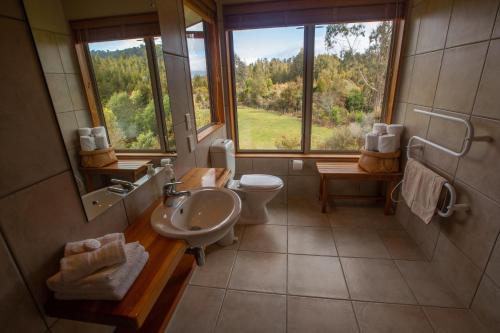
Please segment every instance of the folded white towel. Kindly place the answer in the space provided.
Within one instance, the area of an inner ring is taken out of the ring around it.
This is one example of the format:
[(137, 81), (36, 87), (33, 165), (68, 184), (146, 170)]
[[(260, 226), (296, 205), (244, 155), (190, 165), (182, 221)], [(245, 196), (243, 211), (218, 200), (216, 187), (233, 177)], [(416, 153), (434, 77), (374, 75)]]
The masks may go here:
[(106, 132), (104, 127), (103, 126), (99, 126), (97, 127), (93, 127), (91, 130), (92, 135), (94, 136), (98, 136), (102, 135), (106, 136)]
[(123, 233), (111, 233), (95, 239), (88, 239), (74, 242), (70, 242), (65, 245), (64, 256), (68, 256), (90, 251), (92, 251), (112, 241), (117, 240), (121, 241), (121, 242), (125, 243), (125, 238)]
[(80, 142), (81, 150), (84, 151), (91, 151), (96, 149), (95, 140), (95, 138), (91, 136), (80, 136)]
[(125, 263), (104, 268), (90, 275), (76, 281), (70, 282), (65, 282), (62, 278), (61, 272), (59, 272), (47, 279), (47, 286), (52, 290), (56, 292), (70, 292), (75, 290), (84, 291), (106, 291), (118, 287), (125, 279), (128, 274), (139, 261), (145, 251), (143, 246), (142, 246), (137, 242), (125, 244), (126, 259), (127, 258)]
[(66, 282), (76, 281), (104, 267), (126, 262), (126, 257), (123, 242), (116, 240), (107, 244), (92, 252), (86, 252), (62, 258), (60, 262), (60, 267), (62, 280)]
[(144, 267), (149, 257), (149, 253), (144, 252), (139, 260), (128, 273), (125, 279), (118, 287), (111, 289), (107, 291), (98, 291), (96, 292), (75, 290), (66, 292), (55, 292), (55, 299), (66, 300), (75, 300), (79, 299), (88, 300), (121, 300), (126, 294), (130, 288), (137, 278)]
[(91, 136), (91, 128), (79, 128), (78, 131), (79, 136)]
[(396, 151), (397, 149), (397, 139), (395, 135), (393, 134), (386, 134), (378, 137), (378, 151), (382, 153), (392, 153)]
[(365, 149), (369, 151), (378, 151), (378, 140), (379, 136), (375, 133), (371, 132), (373, 133), (367, 133), (365, 137)]
[(407, 205), (410, 209), (418, 189), (418, 185), (420, 181), (421, 175), (420, 169), (423, 167), (420, 162), (412, 158), (407, 161), (404, 173), (402, 185), (401, 194)]
[(93, 138), (95, 139), (96, 148), (99, 149), (105, 149), (109, 148), (109, 145), (107, 137), (104, 135), (97, 135)]
[(379, 135), (383, 135), (383, 134), (387, 133), (387, 124), (383, 123), (374, 123), (373, 126), (373, 133), (375, 133)]
[(391, 125), (387, 125), (387, 133), (390, 134), (394, 134), (396, 137), (396, 148), (399, 149), (400, 147), (401, 141), (401, 137), (404, 130), (404, 126), (400, 124), (389, 124)]

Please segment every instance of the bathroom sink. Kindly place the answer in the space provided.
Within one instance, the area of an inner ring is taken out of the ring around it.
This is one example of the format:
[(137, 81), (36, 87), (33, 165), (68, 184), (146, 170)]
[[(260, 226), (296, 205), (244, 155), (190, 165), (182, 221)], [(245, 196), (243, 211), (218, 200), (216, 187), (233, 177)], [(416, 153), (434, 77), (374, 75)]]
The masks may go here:
[(178, 203), (173, 207), (169, 207), (162, 205), (155, 209), (151, 217), (151, 224), (154, 230), (165, 237), (185, 240), (191, 247), (199, 247), (211, 244), (218, 241), (231, 231), (238, 219), (241, 211), (241, 201), (238, 195), (234, 192), (225, 188), (210, 188), (200, 188), (190, 191), (192, 195), (179, 198)]

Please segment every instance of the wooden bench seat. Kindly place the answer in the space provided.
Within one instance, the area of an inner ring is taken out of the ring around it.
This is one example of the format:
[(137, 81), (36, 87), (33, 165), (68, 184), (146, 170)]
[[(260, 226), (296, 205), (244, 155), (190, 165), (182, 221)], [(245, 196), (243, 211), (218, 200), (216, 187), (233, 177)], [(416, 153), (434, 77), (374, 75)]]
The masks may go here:
[(383, 181), (387, 183), (385, 197), (371, 196), (338, 195), (333, 195), (334, 198), (341, 199), (354, 199), (358, 198), (367, 199), (371, 198), (376, 199), (385, 199), (385, 214), (392, 214), (392, 207), (390, 195), (394, 187), (402, 176), (402, 173), (369, 173), (359, 167), (358, 162), (316, 162), (316, 166), (320, 175), (320, 190), (319, 197), (322, 202), (322, 212), (327, 213), (328, 195), (328, 181), (337, 179), (350, 180), (370, 180)]

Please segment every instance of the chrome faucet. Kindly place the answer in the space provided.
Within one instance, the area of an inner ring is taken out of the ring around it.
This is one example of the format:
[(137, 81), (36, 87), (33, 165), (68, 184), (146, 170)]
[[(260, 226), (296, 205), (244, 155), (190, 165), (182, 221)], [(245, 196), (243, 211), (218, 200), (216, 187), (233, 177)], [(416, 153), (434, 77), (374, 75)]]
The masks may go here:
[(176, 206), (178, 198), (191, 195), (191, 192), (187, 191), (178, 191), (176, 190), (176, 186), (177, 184), (181, 184), (183, 182), (179, 182), (175, 181), (174, 182), (166, 183), (163, 187), (163, 201), (164, 205), (168, 207), (172, 207)]
[[(121, 187), (112, 186), (108, 187), (108, 190), (119, 193), (126, 193), (132, 191), (137, 185), (131, 182), (118, 179), (112, 179), (109, 181), (113, 184), (118, 185)], [(121, 189), (122, 191), (119, 190)]]

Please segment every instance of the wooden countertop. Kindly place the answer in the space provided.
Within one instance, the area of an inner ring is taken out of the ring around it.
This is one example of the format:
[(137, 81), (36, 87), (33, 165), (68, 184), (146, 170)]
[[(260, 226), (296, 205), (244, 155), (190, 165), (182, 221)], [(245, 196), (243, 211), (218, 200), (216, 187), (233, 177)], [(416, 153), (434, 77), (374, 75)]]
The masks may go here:
[[(65, 301), (50, 299), (46, 306), (47, 314), (54, 317), (113, 325), (117, 326), (123, 331), (136, 331), (143, 327), (143, 331), (153, 332), (159, 331), (165, 327), (187, 283), (194, 264), (194, 257), (184, 254), (188, 246), (186, 242), (167, 238), (159, 235), (151, 228), (150, 217), (155, 208), (162, 203), (159, 198), (131, 225), (124, 231), (127, 242), (139, 241), (149, 253), (149, 259), (144, 268), (124, 298), (120, 301)], [(230, 174), (228, 170), (219, 168), (193, 168), (180, 179), (184, 183), (179, 185), (179, 189), (186, 190), (202, 187), (223, 187), (228, 180)], [(182, 267), (182, 271), (175, 270)]]

